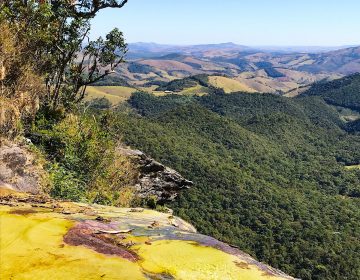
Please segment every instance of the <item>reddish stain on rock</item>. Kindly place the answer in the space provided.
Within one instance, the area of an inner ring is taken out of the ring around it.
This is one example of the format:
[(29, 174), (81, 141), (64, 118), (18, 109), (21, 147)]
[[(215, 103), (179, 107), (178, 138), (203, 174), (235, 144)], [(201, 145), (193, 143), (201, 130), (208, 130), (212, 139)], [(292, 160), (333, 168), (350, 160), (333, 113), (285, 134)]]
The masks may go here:
[(129, 250), (124, 246), (122, 245), (121, 240), (125, 237), (121, 236), (112, 236), (109, 234), (98, 233), (99, 230), (113, 230), (114, 228), (107, 224), (103, 224), (93, 221), (88, 221), (79, 223), (69, 230), (64, 237), (64, 242), (70, 245), (75, 246), (85, 246), (94, 250), (99, 253), (110, 255), (116, 255), (131, 261), (135, 262), (140, 259), (135, 253)]
[(27, 215), (36, 213), (38, 212), (30, 208), (28, 209), (12, 209), (10, 212), (10, 214), (25, 215)]

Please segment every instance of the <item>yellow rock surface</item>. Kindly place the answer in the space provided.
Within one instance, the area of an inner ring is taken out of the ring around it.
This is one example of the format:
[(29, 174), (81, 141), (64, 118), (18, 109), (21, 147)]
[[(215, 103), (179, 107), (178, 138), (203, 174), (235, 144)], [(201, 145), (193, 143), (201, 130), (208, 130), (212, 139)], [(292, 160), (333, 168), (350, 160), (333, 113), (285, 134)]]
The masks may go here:
[(69, 279), (138, 279), (145, 279), (138, 265), (122, 258), (106, 256), (95, 252), (82, 246), (70, 246), (63, 244), (63, 236), (74, 223), (71, 221), (57, 218), (28, 215), (24, 216), (20, 215), (10, 214), (2, 207), (0, 207), (0, 267), (1, 279)]
[(163, 240), (154, 242), (151, 246), (145, 245), (135, 246), (134, 248), (143, 260), (140, 263), (144, 270), (156, 274), (164, 274), (172, 275), (175, 279), (184, 280), (192, 279), (203, 280), (215, 280), (219, 279), (224, 280), (241, 279), (246, 280), (269, 279), (284, 279), (269, 275), (254, 265), (249, 265), (236, 257), (225, 253), (214, 248), (202, 246), (194, 242), (173, 240)]
[[(60, 202), (29, 195), (25, 195), (3, 190), (0, 194), (0, 279), (36, 279), (66, 280), (79, 279), (103, 279), (126, 280), (150, 279), (209, 280), (239, 280), (294, 279), (284, 274), (256, 261), (242, 252), (212, 238), (198, 234), (193, 227), (180, 219), (169, 214), (143, 209), (130, 209)], [(114, 247), (125, 254), (117, 254), (110, 250)], [(126, 254), (131, 254), (132, 258), (126, 259)], [(68, 241), (74, 239), (74, 243)]]

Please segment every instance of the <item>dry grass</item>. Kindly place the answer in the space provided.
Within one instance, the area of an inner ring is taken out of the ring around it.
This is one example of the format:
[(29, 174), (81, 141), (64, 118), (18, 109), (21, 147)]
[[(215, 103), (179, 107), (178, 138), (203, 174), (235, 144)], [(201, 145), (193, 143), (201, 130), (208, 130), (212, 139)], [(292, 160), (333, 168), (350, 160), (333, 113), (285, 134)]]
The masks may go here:
[(222, 88), (225, 92), (226, 93), (239, 92), (255, 92), (255, 90), (243, 83), (239, 81), (225, 77), (221, 76), (210, 76), (209, 79), (209, 83), (213, 86), (218, 88)]
[(35, 75), (33, 71), (33, 62), (23, 55), (25, 47), (19, 42), (12, 31), (11, 27), (4, 24), (0, 24), (0, 109), (0, 136), (10, 138), (14, 137), (21, 132), (21, 122), (34, 118), (39, 106), (39, 98), (44, 91), (41, 78)]
[(87, 86), (85, 101), (89, 101), (92, 100), (99, 98), (105, 98), (109, 100), (112, 104), (112, 105), (116, 105), (127, 100), (131, 97), (131, 94), (137, 91), (136, 89), (128, 87), (120, 86), (89, 86), (88, 88)]
[(359, 169), (360, 171), (360, 165), (354, 165), (350, 166), (345, 166), (345, 169), (350, 170), (354, 170)]

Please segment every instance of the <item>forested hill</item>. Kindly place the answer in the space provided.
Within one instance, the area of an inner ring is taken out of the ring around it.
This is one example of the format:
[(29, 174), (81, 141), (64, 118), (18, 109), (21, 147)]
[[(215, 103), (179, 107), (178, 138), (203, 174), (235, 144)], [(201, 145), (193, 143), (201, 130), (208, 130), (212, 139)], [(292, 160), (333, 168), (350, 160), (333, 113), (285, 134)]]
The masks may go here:
[(209, 234), (241, 248), (259, 259), (302, 279), (360, 279), (360, 274), (360, 171), (345, 166), (360, 164), (360, 137), (346, 132), (345, 125), (334, 108), (326, 104), (321, 97), (313, 96), (291, 99), (273, 95), (251, 94), (211, 95), (200, 97), (185, 97), (176, 95), (157, 97), (143, 93), (135, 93), (129, 102), (136, 114), (119, 112), (114, 129), (123, 136), (127, 143), (144, 151), (179, 171), (195, 182), (195, 186), (171, 206), (179, 215), (193, 223), (202, 233)]
[(317, 83), (312, 86), (309, 90), (303, 93), (303, 95), (312, 95), (321, 96), (324, 100), (330, 104), (338, 106), (346, 107), (355, 110), (360, 111), (360, 73), (352, 75), (343, 78), (328, 82)]

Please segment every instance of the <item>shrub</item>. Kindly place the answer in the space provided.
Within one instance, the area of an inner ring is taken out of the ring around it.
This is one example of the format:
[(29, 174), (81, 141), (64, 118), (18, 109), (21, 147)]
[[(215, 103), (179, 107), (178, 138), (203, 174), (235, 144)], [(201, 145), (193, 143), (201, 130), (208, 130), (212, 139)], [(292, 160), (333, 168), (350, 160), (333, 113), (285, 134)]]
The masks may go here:
[(138, 175), (136, 169), (128, 159), (118, 153), (116, 148), (117, 144), (113, 136), (107, 129), (111, 120), (111, 115), (104, 114), (96, 118), (92, 115), (81, 115), (69, 114), (57, 123), (46, 122), (46, 119), (39, 117), (31, 135), (34, 142), (41, 147), (51, 162), (48, 169), (51, 175), (52, 181), (52, 186), (50, 192), (54, 197), (79, 201), (85, 201), (109, 205), (130, 206), (135, 200), (133, 186)]
[(27, 128), (26, 124), (30, 123), (33, 119), (39, 107), (39, 100), (44, 88), (39, 77), (34, 74), (33, 69), (33, 64), (24, 53), (24, 45), (20, 39), (16, 37), (15, 33), (9, 25), (0, 22), (0, 136), (9, 138), (13, 138), (22, 132), (23, 124)]

